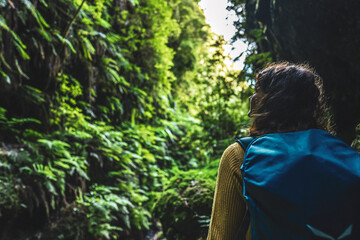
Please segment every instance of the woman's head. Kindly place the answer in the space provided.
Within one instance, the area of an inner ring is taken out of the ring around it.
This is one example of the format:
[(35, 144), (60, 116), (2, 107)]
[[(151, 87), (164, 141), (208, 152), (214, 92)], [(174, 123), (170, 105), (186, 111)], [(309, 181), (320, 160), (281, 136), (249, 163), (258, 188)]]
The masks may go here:
[(257, 136), (268, 133), (299, 131), (314, 128), (327, 129), (324, 123), (328, 122), (325, 116), (325, 110), (323, 100), (322, 86), (320, 77), (307, 65), (298, 65), (285, 62), (270, 65), (258, 73), (255, 86), (255, 92), (251, 99), (251, 106), (249, 116), (253, 118), (253, 122), (250, 131), (250, 136)]

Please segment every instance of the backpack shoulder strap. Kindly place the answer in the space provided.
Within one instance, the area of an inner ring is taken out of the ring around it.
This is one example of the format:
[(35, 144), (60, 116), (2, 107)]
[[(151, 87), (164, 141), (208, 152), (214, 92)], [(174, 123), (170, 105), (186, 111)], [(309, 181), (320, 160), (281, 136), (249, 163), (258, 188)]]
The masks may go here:
[(244, 138), (237, 139), (236, 142), (237, 142), (241, 145), (244, 150), (245, 152), (248, 146), (253, 140), (254, 139), (256, 138), (254, 137), (242, 137)]

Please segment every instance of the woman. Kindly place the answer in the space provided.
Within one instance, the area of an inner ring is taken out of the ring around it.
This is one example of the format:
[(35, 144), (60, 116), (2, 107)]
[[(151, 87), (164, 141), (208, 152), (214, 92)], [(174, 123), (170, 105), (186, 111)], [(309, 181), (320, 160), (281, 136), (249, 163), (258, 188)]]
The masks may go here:
[[(284, 62), (270, 65), (260, 72), (256, 77), (255, 92), (250, 98), (250, 110), (248, 115), (253, 119), (250, 129), (250, 136), (255, 137), (271, 133), (280, 133), (293, 132), (311, 129), (319, 129), (328, 130), (328, 119), (323, 102), (322, 87), (319, 76), (312, 69), (305, 65), (296, 65)], [(222, 156), (219, 168), (210, 226), (207, 239), (235, 239), (238, 234), (239, 230), (244, 218), (246, 207), (246, 203), (243, 196), (242, 175), (240, 169), (244, 156), (244, 150), (238, 143), (234, 143), (225, 150)], [(247, 227), (246, 239), (250, 239), (250, 229)]]

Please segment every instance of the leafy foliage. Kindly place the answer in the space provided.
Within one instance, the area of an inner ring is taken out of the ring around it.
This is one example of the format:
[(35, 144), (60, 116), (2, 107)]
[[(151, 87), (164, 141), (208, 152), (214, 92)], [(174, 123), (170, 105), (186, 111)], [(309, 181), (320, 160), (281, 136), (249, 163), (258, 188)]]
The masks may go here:
[[(220, 152), (238, 134), (245, 135), (247, 102), (246, 97), (251, 90), (251, 81), (226, 68), (222, 48), (224, 41), (211, 34), (196, 0), (140, 0), (136, 1), (114, 0), (67, 0), (51, 1), (24, 0), (20, 1), (0, 1), (0, 142), (0, 187), (1, 191), (0, 212), (2, 239), (143, 239), (156, 224), (154, 212), (161, 221), (167, 237), (174, 229), (167, 225), (160, 212), (165, 212), (170, 219), (193, 219), (199, 227), (194, 236), (205, 236), (210, 212), (217, 164)], [(183, 209), (183, 199), (185, 195), (191, 203), (191, 212), (185, 216), (181, 210), (172, 215), (171, 208)], [(176, 235), (182, 238), (188, 234), (177, 230)], [(199, 191), (204, 198), (197, 198)]]

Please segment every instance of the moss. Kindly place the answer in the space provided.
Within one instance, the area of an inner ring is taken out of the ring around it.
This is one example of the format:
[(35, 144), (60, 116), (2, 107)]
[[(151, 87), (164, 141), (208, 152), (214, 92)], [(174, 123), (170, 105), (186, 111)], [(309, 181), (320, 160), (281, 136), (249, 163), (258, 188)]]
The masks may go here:
[(212, 204), (215, 186), (216, 170), (203, 169), (199, 170), (192, 170), (188, 172), (179, 171), (170, 180), (166, 186), (165, 191), (161, 193), (153, 209), (154, 216), (160, 220), (163, 230), (164, 236), (168, 239), (205, 239), (206, 237), (210, 220)]

